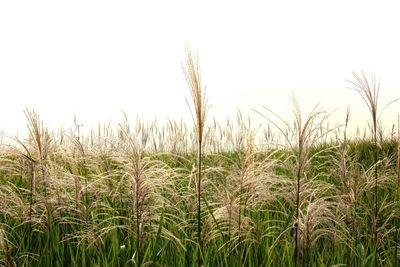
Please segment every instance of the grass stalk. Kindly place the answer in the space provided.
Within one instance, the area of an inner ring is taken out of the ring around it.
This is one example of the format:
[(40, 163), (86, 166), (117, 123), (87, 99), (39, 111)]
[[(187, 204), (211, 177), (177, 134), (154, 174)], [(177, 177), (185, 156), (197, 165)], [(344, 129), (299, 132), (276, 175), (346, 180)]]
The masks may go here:
[(373, 194), (374, 202), (374, 211), (372, 221), (372, 231), (373, 239), (375, 246), (375, 266), (377, 265), (378, 249), (378, 182), (378, 155), (379, 151), (377, 135), (378, 135), (378, 107), (379, 85), (376, 81), (375, 75), (373, 73), (371, 76), (371, 81), (368, 80), (364, 72), (362, 71), (360, 76), (354, 73), (353, 74), (355, 80), (354, 82), (350, 81), (353, 87), (362, 98), (366, 104), (370, 112), (372, 122), (373, 152), (372, 150), (373, 155), (374, 177), (374, 190)]
[(198, 58), (193, 56), (190, 48), (186, 48), (186, 69), (184, 69), (184, 73), (189, 86), (194, 107), (195, 115), (193, 118), (195, 122), (195, 132), (197, 139), (197, 163), (196, 161), (197, 173), (197, 236), (199, 248), (198, 253), (198, 265), (199, 267), (203, 265), (203, 261), (202, 224), (202, 220), (201, 216), (202, 210), (201, 202), (202, 198), (202, 182), (203, 148), (204, 128), (207, 110), (206, 100), (201, 81), (200, 68)]
[(287, 121), (269, 109), (264, 107), (267, 111), (276, 117), (284, 126), (279, 126), (277, 122), (260, 113), (264, 117), (275, 126), (276, 126), (285, 139), (291, 149), (295, 159), (295, 166), (292, 171), (295, 182), (295, 222), (294, 226), (295, 230), (295, 246), (294, 263), (296, 267), (301, 265), (301, 259), (300, 228), (299, 223), (300, 217), (301, 195), (301, 181), (309, 163), (309, 153), (311, 148), (314, 144), (318, 137), (323, 131), (322, 125), (327, 118), (327, 114), (320, 118), (318, 117), (326, 112), (317, 111), (318, 105), (316, 105), (304, 120), (302, 114), (299, 103), (293, 94), (291, 98), (293, 108), (294, 122), (292, 125)]

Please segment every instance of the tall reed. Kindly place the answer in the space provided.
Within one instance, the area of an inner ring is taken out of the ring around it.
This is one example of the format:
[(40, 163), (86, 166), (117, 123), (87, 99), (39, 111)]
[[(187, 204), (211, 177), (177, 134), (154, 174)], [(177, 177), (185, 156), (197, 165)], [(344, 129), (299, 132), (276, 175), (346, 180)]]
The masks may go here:
[(372, 230), (373, 240), (375, 244), (375, 266), (377, 265), (378, 239), (378, 174), (378, 155), (379, 151), (378, 142), (378, 106), (379, 86), (379, 82), (377, 82), (374, 74), (371, 74), (371, 80), (369, 81), (363, 71), (361, 71), (361, 76), (353, 72), (354, 80), (349, 82), (352, 84), (354, 90), (360, 95), (367, 106), (370, 112), (372, 125), (373, 151), (374, 166), (374, 190), (373, 194), (374, 202), (374, 212), (372, 218)]
[[(305, 119), (303, 118), (299, 103), (293, 94), (291, 98), (293, 109), (294, 119), (293, 126), (287, 121), (269, 109), (264, 107), (270, 114), (274, 115), (277, 120), (273, 120), (263, 114), (259, 113), (277, 127), (290, 147), (295, 161), (295, 167), (292, 171), (295, 181), (295, 249), (294, 260), (295, 266), (301, 266), (300, 257), (301, 253), (300, 236), (300, 228), (299, 223), (300, 217), (301, 193), (301, 181), (310, 162), (309, 155), (311, 148), (315, 143), (322, 131), (321, 131), (323, 124), (327, 118), (327, 116), (325, 112), (318, 111), (318, 105), (316, 105)], [(279, 122), (284, 124), (283, 126), (279, 126)]]
[(186, 69), (184, 69), (184, 73), (189, 86), (193, 103), (195, 116), (192, 117), (195, 123), (195, 134), (197, 138), (197, 159), (196, 163), (197, 167), (197, 185), (196, 183), (197, 191), (197, 237), (199, 246), (198, 255), (198, 266), (202, 266), (203, 259), (202, 226), (202, 220), (201, 215), (202, 209), (201, 205), (202, 195), (202, 167), (203, 151), (204, 133), (204, 129), (207, 111), (207, 103), (203, 87), (201, 81), (200, 69), (198, 57), (194, 57), (189, 47), (186, 50)]
[(370, 112), (372, 125), (373, 151), (374, 165), (373, 163), (374, 173), (374, 191), (373, 195), (374, 199), (374, 211), (373, 215), (372, 228), (373, 240), (375, 244), (375, 265), (377, 264), (378, 250), (378, 231), (379, 227), (378, 223), (379, 219), (378, 204), (378, 172), (380, 143), (378, 141), (378, 133), (381, 140), (383, 135), (381, 130), (379, 128), (379, 119), (380, 115), (385, 109), (385, 108), (400, 99), (395, 99), (390, 102), (383, 107), (378, 114), (378, 102), (380, 86), (379, 82), (377, 82), (374, 74), (372, 72), (370, 81), (362, 70), (360, 75), (353, 73), (354, 81), (349, 81), (353, 89), (361, 96), (368, 108)]

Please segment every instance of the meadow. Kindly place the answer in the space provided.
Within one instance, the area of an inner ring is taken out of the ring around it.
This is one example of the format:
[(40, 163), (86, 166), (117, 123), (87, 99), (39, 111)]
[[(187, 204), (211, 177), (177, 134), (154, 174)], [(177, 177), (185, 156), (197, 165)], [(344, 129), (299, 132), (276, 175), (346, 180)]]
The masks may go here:
[(279, 266), (400, 266), (400, 205), (399, 130), (385, 136), (379, 122), (378, 87), (373, 78), (355, 74), (351, 84), (371, 113), (368, 134), (361, 138), (353, 138), (346, 133), (351, 113), (344, 118), (341, 126), (329, 127), (329, 115), (318, 107), (305, 116), (293, 96), (293, 118), (287, 120), (265, 107), (257, 111), (265, 120), (265, 131), (251, 129), (249, 122), (238, 113), (235, 119), (222, 123), (207, 117), (207, 100), (201, 81), (198, 60), (188, 51), (185, 72), (192, 98), (190, 105), (194, 121), (193, 126), (172, 120), (163, 125), (152, 122), (138, 121), (133, 127), (126, 116), (116, 129), (108, 125), (100, 126), (89, 134), (80, 134), (78, 125), (73, 131), (51, 132), (33, 110), (25, 110), (29, 134), (24, 138), (2, 136), (0, 152), (0, 266)]

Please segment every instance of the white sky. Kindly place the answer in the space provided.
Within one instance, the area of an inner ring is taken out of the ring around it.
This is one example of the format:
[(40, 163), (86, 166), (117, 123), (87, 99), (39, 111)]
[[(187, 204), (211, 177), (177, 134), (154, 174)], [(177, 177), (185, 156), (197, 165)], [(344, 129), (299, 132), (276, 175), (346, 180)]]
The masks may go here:
[[(182, 70), (185, 43), (189, 43), (199, 54), (203, 78), (211, 107), (210, 114), (222, 118), (230, 117), (235, 119), (237, 107), (257, 123), (263, 120), (252, 109), (261, 110), (264, 105), (287, 117), (290, 111), (288, 94), (293, 91), (305, 109), (319, 102), (324, 109), (331, 110), (338, 109), (332, 121), (343, 121), (345, 109), (350, 104), (353, 114), (351, 123), (363, 125), (368, 111), (357, 93), (347, 88), (353, 72), (363, 69), (368, 73), (373, 70), (381, 81), (381, 96), (382, 104), (400, 96), (400, 58), (399, 17), (400, 3), (385, 1), (149, 1), (0, 1), (0, 129), (10, 134), (25, 131), (24, 107), (34, 108), (51, 129), (72, 127), (74, 113), (86, 129), (110, 120), (116, 123), (122, 119), (120, 110), (124, 110), (133, 121), (137, 114), (144, 119), (156, 118), (191, 119), (185, 99), (190, 96)], [(400, 105), (396, 103), (385, 111), (385, 122), (389, 127), (397, 121)]]

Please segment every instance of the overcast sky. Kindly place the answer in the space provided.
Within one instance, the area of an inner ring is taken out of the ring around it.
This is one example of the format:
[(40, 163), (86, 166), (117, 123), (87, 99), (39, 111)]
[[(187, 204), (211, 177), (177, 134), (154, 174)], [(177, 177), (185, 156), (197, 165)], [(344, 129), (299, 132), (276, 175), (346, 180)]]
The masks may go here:
[[(206, 86), (211, 115), (219, 118), (234, 117), (237, 109), (258, 123), (263, 121), (253, 109), (262, 111), (263, 105), (287, 117), (291, 109), (288, 94), (294, 91), (305, 111), (318, 102), (328, 111), (338, 110), (331, 119), (338, 122), (343, 121), (346, 108), (350, 104), (353, 116), (350, 123), (363, 125), (368, 111), (358, 94), (347, 88), (353, 72), (362, 69), (369, 75), (372, 70), (381, 81), (381, 96), (382, 104), (400, 96), (400, 68), (399, 5), (391, 1), (188, 1), (0, 1), (0, 129), (10, 134), (24, 131), (26, 127), (23, 111), (26, 107), (35, 109), (51, 129), (73, 126), (73, 114), (87, 128), (95, 126), (98, 122), (121, 121), (123, 109), (132, 120), (138, 115), (145, 119), (157, 118), (190, 119), (185, 97), (191, 97), (181, 68), (185, 58), (185, 45), (189, 44), (199, 55), (203, 81)], [(390, 126), (396, 122), (400, 104), (396, 103), (385, 111), (385, 124)]]

